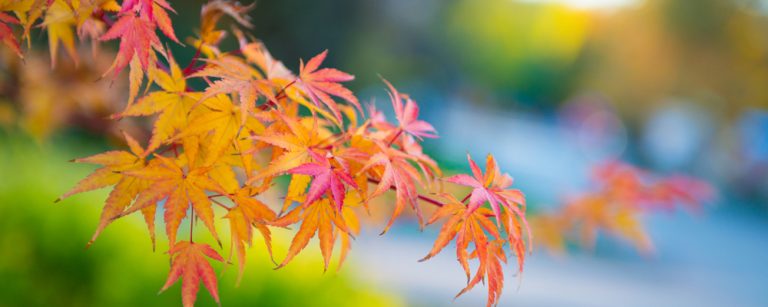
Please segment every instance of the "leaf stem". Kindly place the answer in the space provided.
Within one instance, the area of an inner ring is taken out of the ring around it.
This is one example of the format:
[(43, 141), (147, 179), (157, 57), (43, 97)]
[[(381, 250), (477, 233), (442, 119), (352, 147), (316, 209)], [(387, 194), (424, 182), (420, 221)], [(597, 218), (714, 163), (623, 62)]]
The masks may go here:
[[(281, 89), (275, 97), (275, 100), (278, 100), (284, 97), (285, 90), (294, 84), (298, 80), (296, 79), (295, 79)], [(269, 100), (269, 101), (265, 103), (260, 106), (259, 107), (260, 110), (266, 110), (271, 107), (277, 105), (277, 102), (273, 100)]]
[[(425, 202), (429, 203), (438, 207), (442, 207), (446, 205), (442, 202), (433, 198), (420, 194), (418, 194), (417, 198)], [(380, 181), (372, 178), (368, 178), (368, 182), (378, 184), (380, 183)], [(391, 191), (392, 190), (397, 190), (395, 186), (390, 186)]]
[(183, 71), (183, 75), (185, 76), (189, 75), (192, 70), (193, 70), (194, 66), (197, 62), (201, 54), (202, 43), (200, 43), (197, 48), (195, 53), (190, 61), (190, 63), (185, 67)]
[(194, 220), (195, 216), (194, 215), (194, 209), (191, 205), (190, 208), (190, 215), (189, 240), (192, 244), (193, 242), (193, 238)]
[(391, 147), (394, 142), (400, 137), (403, 132), (403, 129), (401, 128), (399, 128), (398, 131), (388, 143), (387, 147)]
[(209, 198), (212, 202), (221, 207), (227, 210), (230, 210), (233, 209), (229, 207), (214, 199), (209, 196)]
[(471, 192), (469, 193), (462, 199), (461, 203), (465, 203), (471, 196), (472, 194)]

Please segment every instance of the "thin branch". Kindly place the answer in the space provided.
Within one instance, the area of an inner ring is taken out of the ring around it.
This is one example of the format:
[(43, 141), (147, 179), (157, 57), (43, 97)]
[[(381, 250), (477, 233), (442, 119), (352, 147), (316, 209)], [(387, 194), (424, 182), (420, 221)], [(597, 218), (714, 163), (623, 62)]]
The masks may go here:
[(401, 128), (399, 128), (398, 131), (388, 143), (387, 147), (391, 147), (394, 142), (401, 136), (404, 130)]
[[(424, 195), (418, 194), (418, 199), (436, 206), (441, 207), (445, 206), (445, 204), (433, 198)], [(368, 182), (378, 184), (380, 183), (380, 181), (372, 178), (368, 178)], [(392, 190), (397, 190), (395, 186), (390, 186), (391, 191)]]

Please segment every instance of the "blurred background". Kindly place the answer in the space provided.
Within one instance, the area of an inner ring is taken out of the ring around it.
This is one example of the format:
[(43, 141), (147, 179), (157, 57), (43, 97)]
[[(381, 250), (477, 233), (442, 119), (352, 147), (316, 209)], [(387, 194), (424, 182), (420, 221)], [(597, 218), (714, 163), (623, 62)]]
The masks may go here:
[[(358, 77), (349, 85), (362, 101), (374, 103), (391, 114), (379, 74), (420, 103), (422, 116), (435, 125), (441, 138), (424, 142), (426, 150), (448, 170), (465, 171), (465, 153), (480, 157), (492, 152), (527, 196), (531, 212), (556, 210), (569, 195), (589, 189), (591, 167), (606, 160), (619, 159), (661, 174), (686, 173), (714, 184), (720, 196), (697, 215), (675, 210), (642, 217), (657, 251), (645, 256), (611, 236), (601, 236), (592, 250), (571, 246), (565, 254), (554, 255), (536, 248), (522, 277), (516, 279), (513, 265), (509, 265), (501, 306), (768, 306), (768, 0), (338, 0), (328, 1), (261, 0), (252, 12), (253, 35), (264, 41), (274, 56), (296, 72), (300, 58), (306, 59), (329, 48), (328, 64)], [(106, 191), (91, 193), (55, 205), (51, 202), (93, 168), (66, 162), (114, 146), (104, 131), (118, 131), (104, 117), (121, 108), (126, 88), (102, 80), (103, 89), (87, 95), (72, 90), (73, 84), (96, 80), (112, 57), (85, 59), (77, 69), (63, 63), (51, 74), (45, 53), (16, 66), (4, 64), (0, 78), (0, 286), (0, 306), (178, 306), (179, 287), (157, 296), (168, 266), (161, 249), (153, 254), (140, 217), (113, 224), (88, 251), (83, 248), (95, 226)], [(481, 287), (451, 302), (451, 298), (465, 285), (462, 271), (449, 250), (424, 263), (415, 262), (427, 253), (438, 231), (433, 226), (420, 233), (414, 221), (404, 220), (387, 235), (379, 238), (380, 225), (372, 225), (354, 242), (348, 264), (339, 272), (323, 272), (315, 242), (288, 267), (276, 272), (256, 242), (242, 286), (234, 288), (235, 269), (221, 267), (221, 294), (225, 307), (258, 304), (266, 306), (479, 306), (485, 304), (485, 291)], [(173, 1), (180, 17), (173, 22), (179, 38), (193, 35), (202, 1)], [(193, 48), (171, 46), (181, 64), (193, 56)], [(201, 307), (214, 304), (206, 293), (199, 297)], [(45, 38), (37, 35), (34, 42), (44, 44)], [(290, 232), (280, 241), (287, 245)]]

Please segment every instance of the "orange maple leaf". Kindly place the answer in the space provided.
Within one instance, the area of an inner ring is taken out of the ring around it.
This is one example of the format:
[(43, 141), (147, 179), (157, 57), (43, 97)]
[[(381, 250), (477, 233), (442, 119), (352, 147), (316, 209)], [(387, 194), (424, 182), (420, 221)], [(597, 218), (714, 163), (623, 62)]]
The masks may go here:
[[(300, 206), (294, 209), (284, 216), (271, 223), (274, 225), (284, 227), (301, 221), (301, 226), (292, 241), (287, 255), (276, 269), (287, 265), (300, 251), (304, 249), (311, 239), (317, 233), (324, 262), (324, 270), (327, 270), (330, 260), (332, 251), (337, 238), (342, 237), (342, 252), (339, 265), (343, 262), (347, 249), (349, 249), (348, 238), (354, 234), (348, 225), (348, 220), (357, 228), (357, 220), (350, 208), (346, 207), (341, 211), (336, 210), (328, 199), (323, 199), (308, 206)], [(359, 231), (360, 228), (354, 230)]]
[[(386, 233), (400, 214), (406, 205), (410, 205), (416, 212), (420, 225), (423, 225), (422, 214), (417, 202), (418, 194), (416, 183), (424, 184), (421, 179), (419, 172), (408, 160), (409, 156), (397, 150), (388, 147), (380, 146), (382, 151), (372, 156), (359, 173), (363, 173), (367, 172), (372, 173), (378, 178), (378, 184), (376, 189), (369, 197), (369, 199), (375, 198), (390, 189), (394, 187), (396, 195), (396, 203), (392, 216), (381, 234)], [(369, 170), (379, 167), (379, 172)]]
[[(137, 170), (146, 166), (144, 149), (129, 134), (124, 135), (131, 151), (110, 151), (84, 158), (74, 160), (74, 162), (104, 165), (85, 178), (69, 191), (58, 198), (57, 202), (75, 194), (110, 186), (115, 186), (108, 196), (101, 214), (99, 225), (87, 245), (90, 246), (105, 228), (115, 219), (124, 215), (125, 210), (142, 190), (146, 188), (147, 182), (138, 178), (124, 175), (126, 171)], [(142, 210), (149, 228), (152, 241), (154, 248), (154, 208), (147, 208)]]
[(152, 183), (140, 193), (135, 203), (125, 214), (148, 207), (156, 205), (159, 201), (166, 199), (164, 206), (165, 210), (164, 215), (167, 235), (172, 246), (176, 241), (177, 231), (182, 221), (186, 216), (190, 203), (196, 214), (203, 222), (218, 242), (218, 235), (214, 223), (214, 215), (211, 202), (205, 191), (222, 191), (217, 183), (208, 177), (208, 167), (195, 168), (185, 172), (175, 160), (161, 156), (154, 157), (159, 163), (151, 164), (147, 167), (138, 170), (126, 171), (126, 175), (143, 179)]
[[(466, 274), (468, 283), (466, 287), (459, 292), (456, 297), (460, 296), (470, 290), (481, 281), (487, 280), (488, 292), (487, 306), (495, 305), (500, 297), (503, 286), (503, 273), (501, 263), (507, 261), (503, 247), (504, 241), (497, 225), (488, 218), (494, 216), (489, 208), (481, 208), (470, 211), (468, 207), (449, 194), (444, 195), (449, 201), (436, 211), (427, 224), (431, 224), (441, 219), (449, 217), (442, 227), (437, 239), (428, 255), (419, 261), (428, 260), (437, 254), (452, 241), (456, 239), (457, 258)], [(475, 275), (471, 278), (469, 259), (478, 258), (479, 265)], [(524, 250), (513, 249), (521, 263), (524, 256)], [(470, 243), (475, 249), (469, 252)], [(521, 240), (517, 240), (522, 245), (526, 244)]]
[(201, 281), (216, 302), (220, 304), (217, 281), (214, 270), (206, 258), (206, 257), (223, 263), (224, 259), (208, 245), (204, 244), (194, 243), (187, 241), (181, 241), (173, 245), (173, 246), (168, 252), (172, 258), (171, 270), (167, 279), (160, 292), (164, 291), (172, 285), (180, 278), (182, 279), (182, 302), (185, 307), (190, 307), (194, 306)]
[(361, 110), (358, 100), (350, 90), (342, 86), (339, 82), (345, 82), (354, 80), (354, 76), (332, 68), (328, 68), (318, 69), (325, 59), (328, 51), (326, 50), (309, 60), (305, 65), (302, 60), (300, 64), (299, 85), (314, 104), (318, 106), (322, 104), (326, 106), (333, 114), (340, 123), (342, 119), (341, 113), (337, 104), (330, 95), (339, 97), (354, 105), (359, 110)]
[(250, 247), (252, 239), (253, 228), (256, 228), (263, 236), (270, 258), (272, 258), (271, 233), (266, 224), (272, 221), (276, 218), (276, 214), (270, 208), (260, 201), (252, 197), (251, 192), (252, 188), (244, 188), (227, 196), (237, 205), (230, 209), (225, 217), (229, 219), (233, 245), (233, 252), (236, 252), (238, 257), (238, 283), (240, 282), (243, 272), (246, 259), (245, 254), (246, 243)]

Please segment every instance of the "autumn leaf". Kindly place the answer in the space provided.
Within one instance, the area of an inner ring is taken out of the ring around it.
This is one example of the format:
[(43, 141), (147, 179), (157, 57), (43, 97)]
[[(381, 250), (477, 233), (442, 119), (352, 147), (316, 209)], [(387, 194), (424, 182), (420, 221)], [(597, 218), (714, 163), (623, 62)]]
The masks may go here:
[(363, 173), (374, 167), (378, 167), (383, 169), (377, 174), (378, 184), (376, 189), (369, 197), (370, 200), (382, 194), (391, 188), (394, 188), (396, 193), (396, 204), (392, 216), (381, 234), (386, 233), (400, 214), (406, 205), (410, 205), (416, 212), (419, 220), (419, 224), (423, 225), (421, 210), (417, 203), (418, 195), (416, 183), (421, 183), (419, 172), (408, 160), (409, 156), (399, 151), (389, 148), (382, 147), (382, 152), (373, 155), (359, 173)]
[[(441, 219), (449, 218), (443, 225), (431, 250), (421, 261), (427, 260), (433, 257), (448, 245), (451, 241), (456, 240), (457, 258), (466, 274), (468, 283), (466, 287), (459, 292), (456, 297), (460, 296), (470, 290), (481, 281), (486, 281), (488, 288), (488, 297), (487, 306), (491, 306), (497, 303), (503, 287), (503, 278), (502, 263), (507, 261), (503, 247), (504, 243), (499, 226), (488, 218), (494, 216), (488, 208), (481, 208), (470, 211), (469, 207), (447, 193), (444, 197), (449, 200), (433, 214), (427, 224), (431, 224)], [(471, 274), (469, 260), (474, 258), (478, 259), (479, 265), (474, 277), (470, 278)], [(513, 251), (522, 262), (525, 250), (515, 249)], [(470, 243), (475, 248), (470, 252)]]
[(211, 165), (229, 150), (234, 150), (235, 138), (243, 126), (249, 130), (258, 133), (263, 133), (264, 128), (260, 122), (253, 117), (249, 117), (245, 124), (241, 126), (241, 110), (238, 106), (234, 105), (227, 95), (217, 95), (217, 96), (204, 100), (198, 108), (203, 110), (190, 115), (189, 123), (185, 129), (175, 136), (172, 140), (179, 140), (191, 136), (200, 136), (207, 137), (204, 142), (207, 153), (204, 162), (205, 166)]
[(146, 16), (148, 20), (152, 21), (166, 36), (176, 42), (178, 41), (171, 25), (170, 19), (166, 11), (167, 10), (175, 13), (170, 4), (163, 0), (124, 0), (119, 13), (121, 15), (131, 14), (132, 11), (137, 11)]
[(146, 71), (151, 64), (155, 65), (150, 54), (154, 48), (160, 48), (161, 44), (159, 39), (155, 32), (155, 25), (144, 15), (137, 16), (136, 14), (130, 13), (122, 16), (105, 34), (100, 37), (100, 40), (105, 41), (120, 38), (120, 43), (119, 52), (112, 66), (108, 71), (113, 71), (115, 76), (125, 68), (135, 56), (138, 58), (142, 68)]
[(54, 0), (48, 8), (47, 7), (43, 24), (47, 29), (49, 42), (51, 61), (52, 66), (55, 67), (59, 44), (62, 43), (69, 56), (77, 63), (79, 58), (75, 49), (75, 37), (73, 28), (76, 22), (72, 8), (63, 0)]
[(501, 222), (501, 207), (515, 214), (524, 224), (530, 235), (530, 229), (524, 216), (525, 204), (525, 198), (521, 191), (514, 189), (507, 189), (512, 185), (513, 181), (511, 177), (507, 174), (502, 175), (493, 156), (489, 154), (487, 158), (485, 175), (480, 169), (468, 153), (467, 157), (472, 171), (473, 176), (462, 174), (456, 175), (445, 179), (445, 181), (473, 188), (469, 200), (468, 212), (470, 213), (479, 208), (486, 202), (489, 203), (497, 220), (497, 224)]
[(186, 217), (190, 203), (197, 217), (201, 219), (218, 242), (218, 235), (214, 223), (214, 214), (211, 202), (205, 191), (222, 191), (217, 183), (210, 179), (207, 174), (208, 168), (196, 168), (186, 171), (180, 167), (175, 160), (161, 156), (154, 156), (159, 162), (138, 170), (126, 171), (126, 175), (149, 181), (149, 186), (140, 193), (134, 205), (126, 211), (126, 214), (148, 207), (156, 205), (159, 201), (165, 199), (164, 208), (164, 218), (166, 226), (166, 233), (172, 245), (176, 242), (177, 232), (182, 220)]
[(284, 126), (286, 131), (275, 130), (276, 125), (273, 123), (267, 133), (252, 136), (252, 139), (268, 144), (283, 151), (277, 158), (272, 160), (268, 167), (261, 171), (259, 175), (253, 178), (250, 183), (257, 179), (274, 176), (285, 172), (309, 161), (312, 152), (320, 147), (329, 137), (330, 133), (321, 127), (319, 120), (315, 118), (308, 118), (303, 121), (287, 116), (278, 113), (277, 117)]
[(234, 2), (225, 0), (212, 0), (203, 5), (201, 11), (200, 39), (199, 43), (203, 44), (209, 47), (213, 47), (219, 43), (226, 35), (226, 31), (218, 30), (217, 28), (219, 20), (224, 16), (229, 16), (239, 24), (248, 28), (251, 28), (250, 18), (247, 13), (254, 7), (254, 3), (246, 6), (242, 5), (238, 2)]
[(0, 11), (0, 40), (8, 47), (12, 49), (18, 56), (23, 58), (18, 42), (11, 28), (8, 24), (18, 24), (19, 22), (16, 18)]
[[(113, 220), (122, 215), (124, 211), (141, 191), (146, 188), (146, 182), (140, 179), (125, 175), (126, 171), (138, 170), (145, 167), (144, 150), (131, 136), (125, 134), (126, 141), (130, 147), (130, 151), (111, 151), (84, 158), (74, 160), (74, 162), (81, 163), (97, 164), (102, 166), (82, 180), (72, 189), (58, 198), (57, 202), (75, 194), (110, 186), (115, 186), (109, 194), (103, 208), (98, 226), (87, 245), (90, 246), (100, 234)], [(154, 247), (154, 222), (148, 220), (148, 225)]]
[(253, 229), (256, 228), (263, 236), (270, 258), (272, 258), (271, 233), (269, 229), (266, 225), (271, 222), (276, 218), (276, 214), (268, 206), (256, 199), (251, 194), (251, 188), (241, 188), (236, 193), (227, 195), (236, 205), (235, 207), (230, 209), (225, 217), (229, 220), (232, 235), (233, 249), (237, 254), (238, 258), (238, 283), (240, 282), (243, 272), (246, 259), (245, 254), (246, 245), (251, 246)]
[(200, 96), (199, 94), (186, 92), (186, 81), (178, 64), (170, 56), (169, 61), (170, 73), (154, 68), (149, 69), (151, 78), (163, 90), (152, 92), (127, 107), (125, 111), (114, 117), (118, 118), (129, 116), (146, 116), (158, 113), (160, 114), (155, 121), (147, 151), (153, 151), (178, 133), (187, 128), (189, 121), (189, 112)]
[[(389, 95), (399, 126), (397, 127), (398, 131), (394, 137), (396, 138), (398, 134), (404, 132), (417, 138), (436, 138), (437, 136), (434, 127), (430, 124), (422, 120), (418, 120), (419, 108), (415, 101), (406, 95), (399, 93), (391, 83), (383, 79), (384, 83), (389, 87)], [(405, 100), (405, 105), (403, 104), (403, 100)]]
[(303, 205), (309, 205), (321, 198), (327, 192), (330, 198), (333, 202), (337, 210), (341, 211), (346, 192), (344, 182), (356, 189), (357, 185), (352, 177), (341, 167), (334, 167), (328, 159), (313, 152), (312, 154), (316, 163), (307, 163), (294, 168), (287, 171), (287, 173), (309, 175), (314, 177), (305, 201)]
[(192, 77), (211, 77), (219, 79), (210, 83), (201, 100), (207, 99), (216, 95), (236, 93), (240, 99), (241, 119), (241, 124), (244, 124), (248, 115), (253, 113), (258, 97), (263, 97), (268, 101), (275, 101), (277, 100), (273, 92), (272, 84), (266, 80), (262, 79), (256, 79), (258, 73), (246, 64), (241, 61), (228, 57), (224, 57), (221, 59), (208, 61), (209, 65), (204, 69), (192, 75)]
[[(343, 233), (347, 235), (352, 235), (345, 219), (345, 214), (341, 211), (336, 210), (332, 205), (328, 199), (323, 199), (308, 206), (299, 206), (271, 224), (284, 227), (301, 221), (301, 226), (292, 241), (287, 254), (284, 259), (276, 269), (282, 268), (286, 265), (302, 250), (306, 247), (312, 237), (317, 234), (319, 241), (321, 251), (324, 261), (324, 270), (327, 270), (336, 239)], [(348, 244), (343, 243), (342, 250), (342, 257), (346, 254), (345, 249), (348, 249)], [(353, 213), (347, 213), (346, 216), (348, 216)], [(356, 218), (353, 221), (356, 226)], [(346, 210), (352, 210), (347, 207)]]
[(182, 283), (182, 302), (185, 307), (190, 307), (194, 306), (201, 281), (214, 299), (216, 303), (220, 304), (218, 292), (218, 285), (215, 273), (212, 267), (206, 258), (209, 258), (221, 262), (225, 261), (219, 254), (208, 245), (204, 244), (194, 243), (187, 241), (179, 241), (168, 252), (172, 258), (171, 270), (167, 279), (160, 292), (165, 291), (181, 277)]
[(361, 110), (358, 100), (350, 90), (342, 86), (339, 82), (345, 82), (354, 80), (354, 76), (348, 74), (332, 68), (328, 68), (318, 69), (327, 56), (327, 49), (321, 53), (309, 60), (306, 64), (302, 61), (300, 65), (299, 84), (311, 101), (317, 106), (324, 105), (330, 110), (339, 122), (342, 120), (341, 113), (337, 104), (331, 96), (339, 97), (354, 105), (359, 110)]

